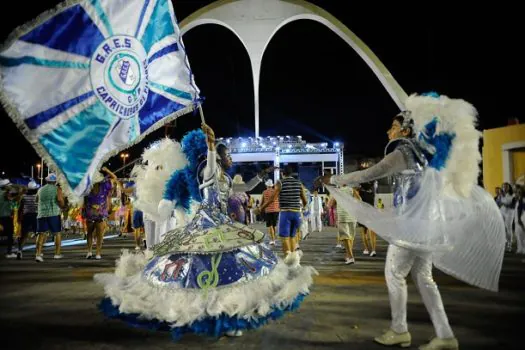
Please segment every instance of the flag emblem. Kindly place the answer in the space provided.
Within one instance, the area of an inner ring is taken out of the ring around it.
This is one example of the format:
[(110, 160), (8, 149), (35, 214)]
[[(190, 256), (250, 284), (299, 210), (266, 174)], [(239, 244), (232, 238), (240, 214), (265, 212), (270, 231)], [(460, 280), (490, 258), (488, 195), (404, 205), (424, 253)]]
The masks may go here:
[(63, 189), (73, 199), (83, 196), (90, 190), (95, 173), (108, 158), (138, 142), (149, 133), (177, 117), (193, 110), (199, 104), (199, 92), (192, 75), (171, 0), (68, 0), (39, 17), (36, 21), (16, 29), (7, 42), (0, 50), (0, 98), (9, 115), (38, 153), (55, 169)]
[(140, 111), (146, 102), (149, 94), (148, 77), (148, 63), (146, 51), (141, 43), (134, 38), (125, 36), (113, 36), (101, 43), (93, 55), (90, 64), (91, 85), (97, 96), (104, 106), (122, 118), (128, 119)]

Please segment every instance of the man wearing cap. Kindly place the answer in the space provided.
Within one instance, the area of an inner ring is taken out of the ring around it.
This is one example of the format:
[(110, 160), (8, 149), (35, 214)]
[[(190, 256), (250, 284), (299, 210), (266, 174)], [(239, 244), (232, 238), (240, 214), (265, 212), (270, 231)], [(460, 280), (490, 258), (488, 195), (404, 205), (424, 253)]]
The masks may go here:
[(7, 249), (6, 258), (16, 258), (16, 254), (12, 253), (13, 239), (14, 230), (13, 217), (13, 212), (11, 204), (15, 197), (13, 193), (9, 191), (9, 187), (10, 183), (9, 179), (0, 179), (0, 232), (7, 236)]
[(36, 200), (37, 195), (37, 191), (40, 186), (32, 179), (28, 184), (26, 193), (24, 193), (20, 202), (20, 206), (18, 210), (19, 215), (18, 217), (21, 227), (21, 231), (20, 236), (18, 239), (18, 247), (17, 258), (19, 261), (22, 257), (22, 253), (23, 247), (29, 233), (37, 233), (37, 222), (38, 206)]
[[(275, 191), (273, 187), (273, 181), (269, 178), (265, 183), (266, 187), (267, 187), (265, 191), (263, 191), (261, 204), (259, 208), (265, 207), (265, 216), (266, 226), (269, 230), (270, 240), (269, 245), (275, 245), (276, 241), (276, 230), (279, 213), (280, 210), (278, 197), (273, 195)], [(273, 196), (273, 201), (267, 205), (264, 205), (269, 202)]]
[(46, 184), (37, 192), (36, 201), (38, 203), (37, 218), (37, 230), (36, 253), (35, 261), (42, 262), (44, 261), (42, 252), (45, 241), (49, 232), (54, 235), (55, 241), (55, 252), (54, 259), (60, 259), (64, 256), (61, 255), (61, 233), (62, 229), (61, 218), (61, 208), (65, 205), (62, 191), (57, 185), (57, 175), (51, 172), (46, 178)]
[(302, 207), (306, 206), (307, 201), (300, 181), (292, 176), (294, 170), (290, 165), (286, 165), (282, 172), (282, 179), (276, 185), (275, 191), (267, 202), (263, 203), (259, 210), (261, 212), (269, 206), (278, 195), (279, 199), (280, 212), (279, 219), (279, 235), (282, 239), (283, 249), (285, 256), (285, 263), (292, 265), (298, 265), (302, 252), (296, 252), (296, 235), (298, 230), (301, 225), (301, 214)]

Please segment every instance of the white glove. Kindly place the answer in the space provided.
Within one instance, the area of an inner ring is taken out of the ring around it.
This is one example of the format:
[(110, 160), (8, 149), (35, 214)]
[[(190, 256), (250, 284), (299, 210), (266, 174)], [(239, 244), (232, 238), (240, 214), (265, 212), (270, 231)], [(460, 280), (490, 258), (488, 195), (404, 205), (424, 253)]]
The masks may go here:
[(162, 199), (159, 204), (158, 207), (158, 212), (162, 220), (166, 220), (170, 217), (172, 212), (174, 209), (174, 205), (173, 201)]

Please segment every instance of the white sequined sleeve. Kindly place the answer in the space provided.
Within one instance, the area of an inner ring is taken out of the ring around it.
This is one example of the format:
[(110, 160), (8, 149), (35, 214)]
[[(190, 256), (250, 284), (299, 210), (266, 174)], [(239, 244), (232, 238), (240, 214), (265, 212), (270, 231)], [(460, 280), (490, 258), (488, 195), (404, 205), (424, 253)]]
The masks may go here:
[(330, 182), (333, 185), (353, 185), (367, 182), (393, 175), (409, 168), (404, 155), (400, 150), (395, 150), (386, 156), (378, 163), (367, 169), (346, 174), (331, 177)]
[(203, 178), (204, 182), (209, 181), (214, 175), (216, 171), (217, 163), (217, 155), (216, 151), (212, 151), (208, 150), (207, 158), (207, 162), (203, 172)]
[(262, 180), (262, 178), (257, 175), (254, 177), (246, 183), (244, 184), (234, 184), (233, 183), (232, 188), (234, 192), (247, 192), (253, 190)]

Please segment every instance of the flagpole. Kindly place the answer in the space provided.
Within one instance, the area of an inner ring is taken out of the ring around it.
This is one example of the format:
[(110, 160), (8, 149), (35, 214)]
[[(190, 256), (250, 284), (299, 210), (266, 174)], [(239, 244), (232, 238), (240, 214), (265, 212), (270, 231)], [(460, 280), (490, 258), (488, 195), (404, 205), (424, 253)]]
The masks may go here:
[(199, 106), (198, 106), (201, 119), (201, 123), (204, 124), (205, 124), (205, 120), (203, 111), (202, 106), (200, 103)]
[(116, 170), (115, 170), (112, 172), (117, 173), (126, 168), (136, 163), (141, 159), (139, 158), (138, 158), (133, 161), (126, 164)]

